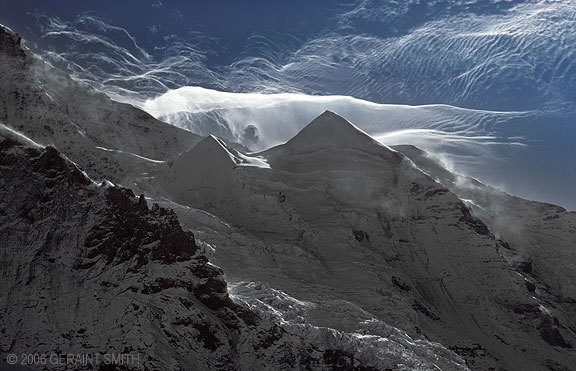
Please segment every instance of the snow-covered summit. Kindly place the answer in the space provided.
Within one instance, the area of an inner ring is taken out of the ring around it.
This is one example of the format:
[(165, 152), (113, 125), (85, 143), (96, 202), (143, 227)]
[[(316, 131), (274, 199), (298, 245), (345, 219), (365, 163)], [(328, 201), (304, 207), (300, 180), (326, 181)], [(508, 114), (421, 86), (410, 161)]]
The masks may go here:
[(230, 191), (229, 186), (231, 179), (231, 172), (237, 165), (239, 161), (228, 149), (222, 141), (215, 136), (209, 135), (189, 151), (177, 158), (161, 178), (162, 187), (170, 195), (181, 201), (190, 199), (219, 198), (225, 197)]
[[(5, 241), (0, 250), (3, 262), (0, 286), (0, 359), (5, 353), (28, 354), (55, 354), (130, 353), (138, 360), (123, 367), (109, 367), (124, 370), (170, 369), (206, 371), (215, 370), (345, 370), (374, 371), (392, 368), (426, 370), (438, 369), (467, 370), (463, 359), (440, 345), (428, 341), (412, 339), (399, 330), (385, 336), (368, 336), (284, 320), (280, 312), (264, 305), (269, 299), (250, 299), (251, 289), (234, 302), (229, 294), (223, 271), (209, 261), (192, 233), (182, 228), (174, 211), (154, 205), (150, 208), (144, 196), (136, 197), (131, 190), (110, 185), (97, 186), (53, 147), (39, 145), (0, 125), (0, 194), (12, 196), (0, 198), (0, 240)], [(207, 138), (197, 152), (218, 149), (219, 139)], [(271, 298), (281, 306), (294, 299), (270, 290), (275, 295)], [(79, 369), (78, 364), (59, 364), (49, 368), (55, 370)]]
[[(341, 116), (331, 111), (326, 111), (311, 122), (289, 141), (258, 154), (267, 160), (271, 167), (280, 170), (288, 170), (292, 172), (309, 172), (333, 170), (338, 171), (357, 171), (361, 169), (380, 169), (377, 171), (391, 174), (399, 169), (399, 165), (403, 162), (404, 156), (398, 152), (378, 142), (369, 135)], [(404, 166), (409, 166), (409, 161), (404, 161)]]
[(210, 169), (215, 172), (223, 172), (233, 168), (237, 165), (239, 161), (228, 149), (225, 143), (220, 139), (212, 135), (209, 135), (189, 151), (178, 158), (174, 161), (174, 168), (186, 172), (186, 168), (192, 167), (196, 170), (208, 170)]
[[(526, 249), (524, 264), (513, 264), (519, 254), (512, 249), (526, 240), (510, 244), (495, 238), (496, 222), (486, 225), (458, 197), (457, 179), (446, 172), (434, 177), (434, 163), (418, 160), (424, 154), (401, 148), (419, 167), (398, 152), (379, 144), (344, 118), (326, 111), (289, 142), (259, 154), (245, 155), (212, 135), (193, 147), (198, 137), (159, 123), (134, 107), (120, 105), (43, 65), (33, 55), (23, 63), (0, 56), (0, 120), (7, 122), (6, 140), (0, 139), (0, 239), (7, 242), (0, 250), (0, 257), (8, 261), (0, 285), (0, 350), (20, 353), (123, 349), (127, 347), (150, 356), (143, 368), (264, 370), (301, 369), (333, 370), (434, 369), (573, 369), (575, 336), (573, 286), (553, 287), (570, 273), (574, 236), (573, 217), (551, 209), (533, 221), (544, 227), (537, 246)], [(147, 157), (145, 169), (157, 169), (142, 184), (185, 217), (178, 220), (173, 212), (158, 207), (148, 208), (145, 196), (138, 198), (126, 189), (96, 186), (54, 149), (19, 140), (18, 128), (36, 142), (53, 143), (82, 168), (111, 177), (139, 170), (125, 158)], [(207, 250), (230, 279), (247, 282), (230, 300), (222, 271), (208, 262)], [(560, 275), (549, 274), (559, 256), (565, 259)], [(189, 231), (193, 231), (206, 243), (196, 243)]]
[(268, 164), (261, 158), (253, 157), (243, 154), (227, 145), (223, 140), (210, 134), (190, 150), (175, 159), (159, 178), (161, 188), (173, 198), (181, 202), (188, 202), (201, 200), (226, 199), (233, 197), (235, 187), (232, 174), (236, 167), (250, 167), (269, 168)]
[[(519, 257), (493, 234), (447, 186), (439, 183), (424, 165), (418, 165), (396, 150), (380, 144), (345, 119), (332, 112), (324, 112), (287, 143), (259, 153), (270, 165), (269, 169), (237, 166), (224, 172), (216, 166), (205, 166), (197, 177), (177, 171), (171, 173), (172, 181), (164, 183), (171, 199), (190, 208), (199, 208), (219, 217), (234, 227), (229, 236), (205, 232), (216, 245), (216, 258), (230, 277), (263, 281), (300, 299), (315, 303), (326, 300), (326, 292), (330, 292), (330, 300), (349, 302), (385, 322), (415, 334), (425, 333), (429, 338), (458, 350), (477, 370), (504, 365), (527, 369), (548, 362), (552, 355), (562, 364), (570, 364), (570, 345), (575, 337), (564, 329), (571, 325), (570, 311), (564, 308), (552, 314), (543, 309), (557, 305), (552, 295), (534, 293), (511, 260)], [(311, 311), (303, 316), (317, 325), (330, 324), (346, 330), (361, 328), (361, 324), (354, 315), (328, 319)], [(211, 138), (211, 145), (230, 167), (230, 151)], [(189, 155), (202, 155), (203, 159), (190, 159), (187, 169), (198, 162), (211, 161), (206, 151), (192, 150)], [(531, 349), (530, 360), (520, 349)], [(188, 220), (196, 220), (193, 214), (187, 214)], [(181, 167), (188, 161), (182, 157)], [(534, 325), (526, 328), (526, 320)], [(169, 188), (176, 183), (179, 189)]]
[(294, 137), (285, 144), (284, 148), (288, 149), (293, 153), (306, 153), (328, 148), (350, 148), (363, 149), (382, 145), (356, 126), (341, 116), (331, 111), (327, 110), (304, 128)]

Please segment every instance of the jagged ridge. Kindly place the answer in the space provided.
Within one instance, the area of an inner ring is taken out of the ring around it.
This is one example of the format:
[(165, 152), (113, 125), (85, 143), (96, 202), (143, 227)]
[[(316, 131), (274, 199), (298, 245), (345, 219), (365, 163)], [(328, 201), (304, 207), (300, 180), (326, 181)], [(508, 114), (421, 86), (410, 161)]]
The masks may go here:
[(201, 139), (197, 135), (161, 122), (144, 112), (130, 105), (116, 102), (85, 84), (74, 80), (67, 75), (46, 63), (21, 45), (21, 37), (0, 25), (0, 71), (3, 81), (0, 87), (0, 121), (40, 143), (51, 144), (73, 159), (94, 178), (129, 183), (134, 176), (156, 170), (162, 163), (193, 147)]
[[(62, 353), (129, 353), (138, 355), (138, 363), (126, 365), (125, 369), (192, 369), (197, 370), (302, 369), (375, 371), (395, 362), (394, 358), (370, 361), (378, 367), (365, 364), (352, 353), (362, 344), (333, 331), (325, 331), (311, 326), (283, 327), (270, 320), (262, 319), (258, 312), (235, 303), (229, 297), (222, 270), (209, 263), (196, 244), (192, 233), (183, 230), (173, 211), (154, 206), (150, 210), (144, 197), (135, 197), (132, 191), (106, 183), (96, 184), (52, 147), (43, 147), (19, 140), (19, 136), (4, 128), (0, 134), (0, 193), (13, 196), (1, 202), (0, 237), (4, 242), (0, 254), (8, 264), (3, 267), (3, 279), (0, 283), (0, 333), (0, 352), (57, 354)], [(61, 364), (54, 369), (65, 369), (67, 365)]]

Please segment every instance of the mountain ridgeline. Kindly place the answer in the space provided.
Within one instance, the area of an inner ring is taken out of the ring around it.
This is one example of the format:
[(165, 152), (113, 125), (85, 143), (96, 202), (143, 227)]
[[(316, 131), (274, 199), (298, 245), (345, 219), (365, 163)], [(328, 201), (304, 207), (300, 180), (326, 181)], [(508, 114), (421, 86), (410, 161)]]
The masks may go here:
[[(445, 169), (440, 162), (414, 146), (386, 147), (336, 113), (326, 111), (284, 144), (256, 153), (247, 153), (242, 147), (213, 136), (202, 137), (159, 121), (136, 108), (113, 100), (62, 73), (23, 47), (17, 34), (3, 27), (0, 31), (0, 231), (2, 268), (0, 286), (0, 344), (1, 354), (44, 353), (129, 353), (138, 355), (138, 361), (117, 369), (234, 370), (540, 370), (568, 370), (576, 368), (576, 296), (573, 255), (576, 244), (576, 216), (561, 207), (519, 199)], [(71, 369), (72, 365), (60, 364), (50, 369)]]

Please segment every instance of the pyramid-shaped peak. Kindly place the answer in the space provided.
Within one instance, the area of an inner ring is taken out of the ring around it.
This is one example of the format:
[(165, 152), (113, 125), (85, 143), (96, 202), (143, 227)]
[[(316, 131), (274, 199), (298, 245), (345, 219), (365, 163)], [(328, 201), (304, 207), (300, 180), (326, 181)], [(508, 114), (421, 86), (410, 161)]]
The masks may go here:
[(381, 145), (372, 138), (372, 137), (341, 116), (331, 111), (327, 110), (312, 121), (293, 138), (284, 145), (293, 152), (308, 152), (328, 148), (362, 148), (368, 145)]
[(179, 156), (174, 162), (171, 168), (162, 176), (161, 181), (168, 194), (178, 202), (189, 203), (205, 202), (212, 199), (219, 199), (226, 196), (229, 192), (233, 172), (237, 165), (237, 159), (230, 153), (225, 144), (221, 139), (211, 135), (205, 138), (189, 151)]
[(224, 142), (219, 138), (213, 135), (209, 135), (201, 141), (198, 145), (208, 146), (212, 146), (221, 147), (222, 149), (226, 149), (226, 146)]
[(360, 130), (358, 128), (343, 117), (332, 111), (326, 110), (320, 115), (307, 125), (307, 127), (318, 126), (324, 126), (333, 130), (337, 128), (344, 128), (348, 129), (352, 128)]
[(223, 140), (213, 135), (209, 135), (198, 143), (190, 152), (194, 152), (197, 154), (200, 152), (207, 151), (224, 154), (232, 158), (233, 159), (234, 157), (230, 150)]
[(215, 171), (221, 170), (222, 171), (234, 168), (237, 164), (235, 156), (231, 154), (222, 140), (214, 136), (210, 135), (205, 138), (189, 151), (181, 155), (174, 163), (175, 169), (183, 168), (206, 168), (206, 170), (211, 169)]
[(320, 118), (324, 117), (328, 117), (339, 118), (345, 120), (343, 117), (334, 112), (329, 110), (325, 110), (322, 114), (317, 117), (317, 119)]

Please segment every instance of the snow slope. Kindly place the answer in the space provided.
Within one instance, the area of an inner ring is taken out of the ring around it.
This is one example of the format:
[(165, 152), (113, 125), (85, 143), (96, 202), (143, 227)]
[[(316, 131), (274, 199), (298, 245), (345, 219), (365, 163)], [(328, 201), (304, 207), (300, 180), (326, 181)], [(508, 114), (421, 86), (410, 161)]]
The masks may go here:
[[(248, 291), (237, 290), (231, 301), (222, 270), (209, 262), (191, 232), (182, 229), (174, 212), (154, 205), (150, 208), (143, 196), (135, 197), (131, 190), (93, 182), (54, 148), (38, 146), (3, 125), (0, 129), (0, 191), (2, 195), (0, 216), (0, 237), (4, 243), (0, 252), (3, 261), (0, 285), (0, 352), (4, 354), (131, 354), (138, 360), (119, 367), (131, 370), (158, 369), (191, 370), (319, 370), (352, 369), (360, 371), (372, 371), (393, 368), (407, 370), (434, 370), (439, 365), (448, 370), (466, 370), (461, 358), (439, 345), (421, 339), (415, 342), (402, 332), (390, 330), (393, 336), (365, 336), (295, 321), (281, 315), (273, 308), (295, 300), (272, 289), (275, 303), (269, 306), (267, 298), (256, 298)], [(65, 362), (48, 365), (49, 369), (79, 369), (80, 365)], [(46, 369), (41, 364), (31, 369)]]
[(107, 178), (115, 182), (128, 183), (134, 176), (157, 169), (162, 161), (166, 161), (189, 149), (201, 139), (198, 135), (164, 124), (132, 106), (112, 101), (104, 94), (96, 91), (85, 84), (74, 80), (22, 47), (20, 37), (0, 25), (0, 71), (2, 78), (0, 89), (0, 121), (41, 143), (54, 145), (76, 162), (92, 176), (98, 179)]
[[(576, 362), (573, 346), (576, 341), (571, 259), (574, 236), (573, 214), (554, 206), (528, 202), (497, 193), (476, 181), (454, 175), (414, 147), (386, 147), (337, 114), (326, 111), (286, 143), (258, 153), (248, 153), (213, 136), (202, 139), (156, 121), (135, 108), (111, 102), (47, 67), (37, 74), (38, 60), (20, 47), (18, 37), (2, 29), (0, 43), (3, 80), (4, 123), (0, 127), (0, 203), (0, 229), (3, 261), (0, 309), (1, 352), (120, 351), (127, 349), (147, 355), (145, 368), (270, 370), (285, 369), (418, 369), (574, 369)], [(152, 206), (126, 189), (92, 181), (79, 168), (98, 181), (102, 177), (133, 181), (132, 186), (177, 212)], [(55, 141), (66, 157), (53, 148), (38, 145)], [(512, 221), (525, 223), (517, 231)]]
[[(250, 166), (236, 167), (228, 160), (226, 168), (205, 166), (214, 171), (213, 177), (206, 175), (192, 181), (179, 172), (169, 172), (170, 184), (179, 184), (168, 191), (166, 197), (186, 206), (171, 204), (180, 213), (184, 226), (193, 221), (201, 237), (215, 247), (214, 257), (234, 282), (261, 281), (302, 301), (301, 309), (289, 314), (317, 324), (332, 323), (335, 327), (381, 336), (387, 325), (367, 326), (367, 323), (387, 323), (405, 330), (412, 336), (426, 336), (463, 355), (472, 369), (498, 368), (524, 369), (573, 366), (576, 360), (570, 344), (574, 341), (572, 310), (562, 297), (544, 292), (535, 294), (518, 264), (522, 256), (492, 234), (456, 195), (424, 173), (407, 157), (379, 143), (338, 115), (326, 111), (286, 144), (252, 155), (264, 158), (271, 168)], [(220, 187), (225, 184), (226, 192), (208, 194), (204, 190)], [(231, 158), (223, 146), (215, 146), (222, 158)], [(539, 285), (547, 285), (544, 277), (529, 277)], [(215, 185), (211, 180), (226, 173), (226, 180)], [(164, 189), (168, 183), (158, 182), (156, 190)], [(205, 210), (214, 216), (197, 212), (194, 208)], [(308, 303), (321, 307), (313, 310)]]
[(576, 302), (576, 276), (573, 266), (573, 259), (576, 243), (576, 212), (567, 212), (564, 208), (554, 205), (526, 200), (513, 196), (492, 187), (483, 184), (475, 179), (452, 173), (445, 169), (440, 160), (416, 147), (406, 145), (393, 147), (413, 160), (421, 169), (462, 198), (478, 217), (482, 219), (499, 238), (506, 240), (517, 253), (514, 263), (521, 266), (529, 282), (533, 274), (546, 284), (545, 290), (559, 296), (568, 303)]

